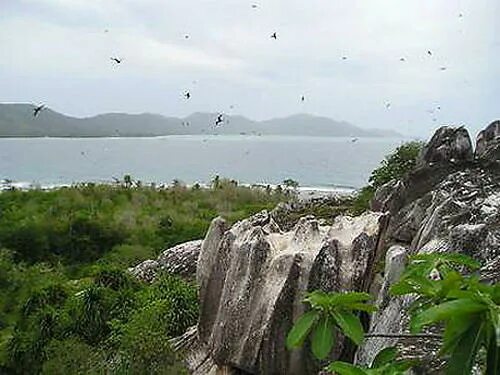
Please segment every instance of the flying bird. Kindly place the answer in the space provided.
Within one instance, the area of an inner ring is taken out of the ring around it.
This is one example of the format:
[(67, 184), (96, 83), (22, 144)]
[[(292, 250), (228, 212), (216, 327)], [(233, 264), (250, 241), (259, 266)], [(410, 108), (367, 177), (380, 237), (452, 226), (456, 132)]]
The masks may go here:
[(441, 110), (441, 106), (437, 106), (437, 110)]
[(33, 109), (33, 116), (36, 117), (37, 117), (42, 110), (45, 109), (45, 105), (41, 104), (43, 105), (38, 106)]
[(347, 56), (343, 56), (342, 59), (343, 60), (347, 60)]
[(391, 103), (386, 103), (386, 108), (389, 109), (390, 109), (391, 105)]
[(109, 31), (110, 30), (106, 29), (105, 28), (104, 33), (108, 33)]
[(123, 59), (115, 57), (111, 57), (110, 59), (116, 63), (118, 64), (122, 63)]
[(189, 39), (191, 37), (187, 34), (185, 34), (184, 38), (187, 39)]
[(219, 124), (223, 124), (224, 122), (223, 114), (219, 114), (216, 119), (215, 124), (215, 126), (219, 126)]
[(305, 101), (305, 97), (306, 96), (302, 95), (301, 100), (303, 103)]
[(447, 67), (441, 67), (440, 70), (443, 71), (447, 70)]
[(252, 4), (251, 7), (255, 9), (259, 6), (256, 4)]
[(277, 40), (277, 34), (275, 31), (271, 36), (270, 38), (275, 38), (273, 39)]
[(403, 57), (401, 57), (400, 60), (401, 62), (405, 62), (407, 60)]
[(184, 95), (186, 99), (190, 99), (191, 95), (189, 91), (187, 91)]
[(428, 49), (427, 54), (430, 56), (432, 56), (432, 52), (429, 50)]
[(357, 142), (358, 140), (358, 138), (354, 138), (350, 141), (353, 143)]

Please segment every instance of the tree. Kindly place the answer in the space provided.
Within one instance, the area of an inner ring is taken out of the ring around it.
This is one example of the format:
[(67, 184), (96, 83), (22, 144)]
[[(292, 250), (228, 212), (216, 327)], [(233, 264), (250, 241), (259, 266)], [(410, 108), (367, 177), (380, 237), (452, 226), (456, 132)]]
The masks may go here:
[(294, 190), (298, 188), (299, 186), (299, 185), (298, 181), (294, 180), (290, 178), (283, 180), (283, 185), (288, 189), (292, 189)]

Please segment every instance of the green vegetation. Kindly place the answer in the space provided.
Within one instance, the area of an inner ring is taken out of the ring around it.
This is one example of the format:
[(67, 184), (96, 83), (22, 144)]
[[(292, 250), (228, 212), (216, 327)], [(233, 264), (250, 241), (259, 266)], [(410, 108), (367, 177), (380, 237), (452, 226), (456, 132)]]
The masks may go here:
[(213, 189), (187, 188), (179, 183), (167, 190), (144, 186), (127, 175), (122, 183), (112, 186), (87, 184), (53, 191), (8, 191), (0, 193), (0, 374), (74, 374), (79, 373), (102, 374), (180, 374), (185, 373), (177, 357), (170, 348), (168, 339), (182, 333), (198, 319), (197, 286), (167, 274), (163, 275), (151, 285), (140, 283), (129, 276), (125, 269), (145, 259), (156, 257), (162, 249), (193, 239), (203, 238), (211, 220), (221, 214), (232, 223), (263, 209), (269, 209), (288, 197), (274, 191), (238, 187), (235, 183), (219, 178)]
[(403, 144), (390, 154), (386, 156), (379, 167), (373, 170), (369, 178), (368, 185), (362, 188), (358, 193), (353, 202), (352, 213), (359, 214), (368, 209), (370, 202), (374, 195), (376, 189), (394, 179), (400, 179), (409, 173), (416, 165), (417, 159), (424, 145), (422, 142), (412, 141)]
[[(467, 269), (476, 270), (479, 266), (477, 262), (470, 258), (459, 254), (433, 253), (417, 255), (411, 258), (410, 263), (398, 282), (392, 286), (391, 293), (396, 296), (410, 295), (415, 299), (409, 310), (411, 333), (417, 334), (426, 326), (444, 327), (442, 335), (442, 344), (439, 354), (447, 362), (446, 375), (470, 375), (474, 366), (480, 364), (485, 375), (500, 375), (500, 284), (490, 285), (480, 282), (479, 277), (473, 274), (464, 275), (459, 272)], [(334, 329), (338, 329), (358, 345), (363, 341), (364, 332), (358, 316), (353, 314), (354, 310), (370, 312), (376, 308), (365, 302), (370, 299), (370, 295), (363, 293), (325, 293), (316, 291), (308, 294), (304, 301), (311, 305), (311, 310), (307, 312), (296, 321), (287, 338), (287, 347), (291, 349), (303, 345), (307, 336), (311, 334), (311, 351), (317, 359), (322, 360), (328, 357), (334, 345)], [(416, 362), (397, 360), (397, 351), (393, 348), (387, 348), (378, 353), (370, 368), (364, 368), (340, 361), (336, 361), (327, 366), (326, 370), (342, 375), (405, 374)]]

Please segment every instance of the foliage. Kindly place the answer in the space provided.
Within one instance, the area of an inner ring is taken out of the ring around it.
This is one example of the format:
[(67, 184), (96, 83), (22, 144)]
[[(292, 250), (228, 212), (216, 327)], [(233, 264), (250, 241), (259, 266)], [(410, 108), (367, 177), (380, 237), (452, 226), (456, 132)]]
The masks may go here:
[(241, 187), (225, 179), (219, 179), (217, 189), (190, 189), (180, 184), (170, 188), (155, 188), (141, 185), (130, 176), (112, 186), (88, 184), (50, 191), (10, 191), (0, 193), (0, 374), (142, 373), (163, 374), (182, 374), (184, 370), (168, 343), (169, 338), (183, 333), (186, 328), (196, 323), (198, 316), (197, 287), (171, 275), (162, 275), (152, 286), (139, 283), (126, 272), (127, 268), (143, 260), (152, 258), (163, 248), (203, 237), (212, 219), (223, 214), (231, 223), (263, 209), (269, 209), (288, 197), (282, 194), (262, 189)]
[(297, 189), (299, 186), (299, 182), (290, 178), (283, 180), (283, 185), (288, 189)]
[(183, 186), (160, 189), (133, 186), (132, 177), (126, 176), (125, 183), (113, 186), (89, 184), (49, 191), (8, 191), (0, 193), (0, 246), (12, 251), (17, 261), (21, 260), (32, 263), (41, 261), (55, 264), (62, 261), (66, 266), (90, 263), (126, 248), (131, 258), (137, 258), (130, 252), (137, 250), (142, 258), (152, 258), (159, 249), (176, 245), (182, 242), (203, 237), (212, 219), (219, 215), (226, 217), (231, 223), (264, 209), (270, 209), (279, 202), (288, 199), (285, 195), (274, 192), (266, 193), (264, 189), (242, 187), (223, 179), (218, 179), (217, 189), (189, 189)]
[(373, 306), (365, 302), (371, 298), (370, 294), (353, 292), (349, 293), (326, 293), (318, 291), (314, 291), (307, 295), (304, 301), (310, 305), (311, 310), (303, 315), (297, 320), (287, 336), (287, 348), (292, 349), (302, 346), (307, 337), (310, 336), (311, 346), (314, 356), (319, 359), (325, 359), (330, 353), (335, 341), (335, 330), (339, 330), (359, 346), (364, 336), (363, 328), (358, 316), (353, 313), (353, 311), (366, 311), (371, 312), (375, 310)]
[(340, 361), (336, 361), (327, 366), (328, 371), (341, 375), (404, 375), (414, 364), (414, 362), (407, 360), (397, 360), (397, 349), (394, 347), (387, 347), (379, 352), (374, 359), (372, 365), (368, 368), (364, 368)]
[[(484, 370), (486, 375), (500, 375), (500, 284), (489, 285), (481, 282), (475, 274), (462, 275), (465, 271), (478, 269), (479, 265), (474, 259), (455, 253), (417, 254), (410, 258), (410, 262), (400, 279), (391, 289), (392, 294), (399, 296), (411, 295), (415, 298), (410, 310), (410, 331), (415, 335), (427, 326), (436, 325), (444, 328), (442, 344), (439, 354), (445, 357), (447, 362), (446, 375), (471, 374), (474, 366), (481, 361), (481, 355), (485, 356)], [(372, 312), (374, 307), (365, 303), (370, 296), (363, 293), (329, 294), (317, 291), (308, 294), (305, 300), (313, 308), (296, 321), (287, 338), (288, 349), (303, 345), (307, 337), (311, 335), (311, 350), (316, 358), (325, 359), (331, 351), (334, 341), (334, 329), (340, 329), (343, 334), (359, 345), (363, 339), (363, 329), (357, 317), (351, 314), (349, 319), (339, 319), (336, 312), (345, 309)], [(342, 375), (403, 374), (413, 366), (414, 362), (397, 360), (396, 348), (386, 348), (378, 354), (369, 368), (359, 367), (346, 362), (336, 361), (327, 366), (327, 370)]]
[(392, 291), (395, 295), (416, 294), (416, 300), (412, 308), (412, 315), (410, 326), (412, 333), (418, 333), (426, 326), (438, 324), (444, 324), (443, 343), (439, 354), (448, 357), (447, 374), (470, 374), (474, 365), (478, 360), (482, 349), (486, 354), (486, 374), (500, 374), (500, 284), (490, 285), (480, 283), (476, 275), (464, 276), (457, 272), (457, 268), (465, 268), (476, 269), (479, 265), (472, 259), (459, 254), (448, 254), (434, 253), (418, 255), (412, 258), (410, 265), (399, 283), (393, 286)]
[(358, 214), (369, 208), (369, 204), (374, 195), (376, 189), (392, 180), (402, 178), (415, 168), (418, 156), (423, 148), (424, 143), (416, 141), (411, 141), (398, 146), (395, 151), (385, 157), (380, 166), (373, 170), (369, 178), (368, 185), (359, 191), (353, 203), (353, 213)]

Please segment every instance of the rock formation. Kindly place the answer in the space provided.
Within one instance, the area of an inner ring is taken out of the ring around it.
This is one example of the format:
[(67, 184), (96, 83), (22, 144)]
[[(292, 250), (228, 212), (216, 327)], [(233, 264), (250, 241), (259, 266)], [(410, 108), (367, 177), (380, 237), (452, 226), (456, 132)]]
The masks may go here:
[[(443, 128), (438, 130), (423, 152), (418, 168), (403, 180), (389, 183), (378, 191), (372, 205), (373, 209), (390, 213), (389, 225), (384, 235), (384, 248), (388, 248), (386, 259), (386, 271), (382, 287), (377, 300), (379, 311), (371, 317), (370, 333), (407, 333), (408, 316), (404, 313), (411, 302), (410, 298), (392, 298), (388, 293), (388, 288), (395, 280), (393, 274), (399, 274), (404, 266), (401, 260), (412, 254), (432, 252), (457, 252), (474, 257), (482, 263), (481, 275), (486, 281), (500, 282), (500, 171), (496, 165), (498, 161), (498, 126), (498, 121), (479, 134), (476, 149), (476, 159), (471, 160), (472, 148), (462, 128), (457, 129)], [(439, 342), (429, 340), (376, 338), (368, 340), (357, 352), (358, 363), (369, 364), (380, 349), (397, 344), (406, 356), (421, 359), (421, 363), (425, 364), (424, 373), (439, 373), (441, 363), (435, 359)], [(444, 135), (446, 139), (446, 146), (437, 140)], [(449, 172), (443, 174), (446, 167)]]
[[(295, 319), (305, 311), (301, 301), (307, 291), (318, 289), (331, 291), (367, 290), (380, 237), (386, 222), (386, 215), (379, 213), (367, 213), (356, 218), (339, 216), (331, 226), (320, 225), (314, 217), (308, 216), (301, 218), (292, 231), (282, 232), (269, 214), (264, 211), (229, 228), (224, 220), (219, 218), (214, 220), (203, 243), (198, 265), (197, 280), (200, 286), (201, 311), (195, 342), (191, 339), (188, 363), (193, 374), (205, 374), (223, 370), (247, 374), (308, 374), (317, 372), (319, 364), (311, 360), (307, 349), (290, 352), (284, 347), (285, 338)], [(338, 358), (351, 349), (343, 337), (339, 337), (333, 358)]]
[[(337, 216), (331, 226), (305, 215), (293, 227), (288, 220), (284, 226), (276, 215), (283, 207), (270, 214), (265, 211), (230, 227), (220, 217), (213, 221), (201, 247), (196, 275), (200, 290), (201, 313), (198, 325), (173, 342), (173, 346), (187, 354), (187, 364), (193, 374), (284, 374), (301, 375), (318, 373), (322, 364), (312, 359), (307, 348), (290, 352), (285, 349), (285, 338), (294, 320), (305, 310), (301, 300), (305, 292), (317, 289), (328, 291), (371, 291), (380, 310), (366, 322), (371, 333), (403, 333), (407, 331), (408, 317), (405, 312), (411, 301), (410, 297), (394, 298), (389, 293), (389, 287), (401, 276), (409, 255), (426, 252), (458, 252), (472, 256), (482, 263), (481, 276), (488, 281), (500, 282), (500, 215), (499, 122), (492, 124), (478, 136), (475, 154), (467, 131), (463, 128), (444, 127), (438, 130), (421, 154), (416, 169), (400, 181), (392, 181), (378, 190), (372, 203), (372, 211), (357, 217)], [(339, 336), (330, 360), (339, 358), (369, 365), (379, 350), (390, 345), (398, 345), (405, 356), (423, 359), (422, 373), (439, 372), (440, 362), (434, 360), (439, 341), (427, 339), (370, 338), (356, 351), (343, 336)], [(380, 272), (380, 265), (385, 259), (385, 268)]]
[(183, 277), (189, 279), (195, 278), (198, 257), (201, 249), (202, 240), (193, 240), (170, 248), (162, 252), (156, 260), (147, 260), (134, 267), (130, 268), (129, 271), (140, 280), (150, 283), (153, 282), (159, 272), (165, 272)]

